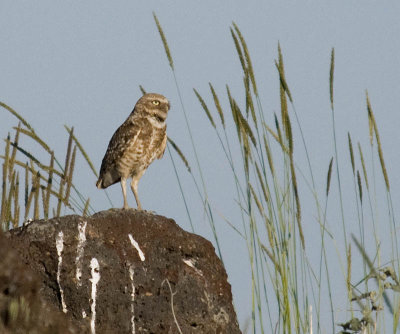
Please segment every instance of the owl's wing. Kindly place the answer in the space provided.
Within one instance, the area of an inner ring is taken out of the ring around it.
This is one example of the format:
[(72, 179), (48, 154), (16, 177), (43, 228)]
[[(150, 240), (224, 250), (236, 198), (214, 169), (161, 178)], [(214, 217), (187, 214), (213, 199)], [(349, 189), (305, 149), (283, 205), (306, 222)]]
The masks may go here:
[(160, 146), (161, 146), (161, 148), (160, 152), (157, 157), (159, 159), (161, 159), (163, 156), (165, 152), (167, 140), (167, 135), (165, 135), (163, 140)]
[(124, 155), (127, 150), (134, 145), (141, 131), (139, 126), (131, 122), (125, 122), (119, 127), (113, 135), (109, 143), (107, 150), (103, 159), (101, 169), (101, 173), (106, 170), (113, 167)]

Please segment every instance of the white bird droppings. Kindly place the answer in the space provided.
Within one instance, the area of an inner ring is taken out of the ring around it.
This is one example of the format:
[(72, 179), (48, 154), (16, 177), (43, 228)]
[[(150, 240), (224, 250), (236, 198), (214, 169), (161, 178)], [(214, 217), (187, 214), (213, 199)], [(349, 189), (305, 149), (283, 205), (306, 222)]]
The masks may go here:
[(132, 245), (138, 252), (139, 256), (141, 260), (141, 261), (145, 261), (145, 257), (143, 252), (140, 248), (138, 244), (133, 238), (131, 234), (128, 234), (130, 241)]
[(95, 328), (96, 308), (96, 301), (97, 289), (97, 285), (100, 279), (100, 269), (98, 261), (96, 258), (92, 258), (90, 263), (91, 273), (91, 278), (90, 280), (92, 284), (91, 297), (91, 334), (95, 334)]
[(76, 273), (77, 285), (80, 286), (82, 285), (81, 279), (82, 275), (82, 260), (84, 252), (84, 248), (86, 241), (86, 230), (87, 222), (85, 221), (81, 221), (78, 225), (78, 237), (77, 254), (75, 262), (76, 264)]
[(195, 265), (196, 263), (195, 259), (183, 259), (182, 261), (187, 265), (195, 270), (195, 272), (201, 276), (203, 276), (203, 275), (202, 271), (198, 269)]
[(131, 296), (131, 322), (132, 334), (133, 334), (137, 333), (135, 332), (134, 313), (134, 308), (135, 292), (135, 288), (133, 279), (134, 273), (134, 269), (132, 265), (129, 265), (129, 275), (131, 282), (131, 289), (132, 287)]
[(57, 282), (59, 287), (61, 299), (62, 309), (63, 313), (67, 313), (67, 307), (64, 300), (64, 292), (61, 286), (60, 281), (60, 277), (62, 262), (62, 254), (64, 246), (63, 241), (63, 233), (64, 232), (60, 231), (57, 236), (56, 239), (56, 246), (58, 258), (57, 277)]

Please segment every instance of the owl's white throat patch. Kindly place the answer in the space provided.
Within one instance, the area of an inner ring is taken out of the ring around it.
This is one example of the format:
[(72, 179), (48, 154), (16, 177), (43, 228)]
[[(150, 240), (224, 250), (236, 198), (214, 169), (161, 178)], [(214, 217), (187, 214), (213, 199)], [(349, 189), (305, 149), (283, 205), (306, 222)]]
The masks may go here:
[(154, 126), (158, 128), (164, 127), (165, 125), (165, 118), (160, 117), (158, 114), (153, 114), (151, 118), (150, 116), (148, 119), (150, 123)]

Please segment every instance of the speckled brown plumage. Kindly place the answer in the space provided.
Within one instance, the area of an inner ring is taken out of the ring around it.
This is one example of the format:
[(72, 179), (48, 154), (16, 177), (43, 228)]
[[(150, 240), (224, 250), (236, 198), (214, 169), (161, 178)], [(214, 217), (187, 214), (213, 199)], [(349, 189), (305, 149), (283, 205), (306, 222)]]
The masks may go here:
[(138, 182), (148, 167), (156, 158), (160, 159), (163, 155), (166, 147), (167, 138), (165, 121), (170, 107), (169, 102), (165, 97), (159, 94), (149, 93), (140, 98), (136, 104), (133, 111), (122, 125), (115, 132), (110, 141), (100, 169), (100, 175), (96, 185), (100, 190), (118, 182), (121, 182), (124, 200), (124, 208), (128, 208), (126, 196), (126, 180), (130, 177), (132, 178), (131, 185), (137, 204), (139, 210), (142, 209), (138, 196), (137, 190)]

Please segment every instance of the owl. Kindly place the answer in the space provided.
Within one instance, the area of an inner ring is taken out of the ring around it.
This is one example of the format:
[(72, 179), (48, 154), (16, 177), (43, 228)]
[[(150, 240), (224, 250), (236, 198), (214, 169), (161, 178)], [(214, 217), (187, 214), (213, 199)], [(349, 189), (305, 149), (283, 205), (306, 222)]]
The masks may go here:
[(138, 183), (148, 167), (156, 158), (161, 159), (165, 151), (167, 139), (166, 128), (166, 120), (170, 105), (168, 99), (161, 95), (153, 93), (149, 93), (142, 96), (137, 102), (132, 112), (121, 126), (116, 130), (111, 139), (101, 165), (99, 178), (96, 183), (97, 188), (104, 189), (118, 182), (122, 183), (121, 184), (124, 202), (123, 209), (129, 208), (126, 193), (126, 180), (131, 177), (131, 188), (133, 193), (139, 210), (142, 210), (138, 195)]

